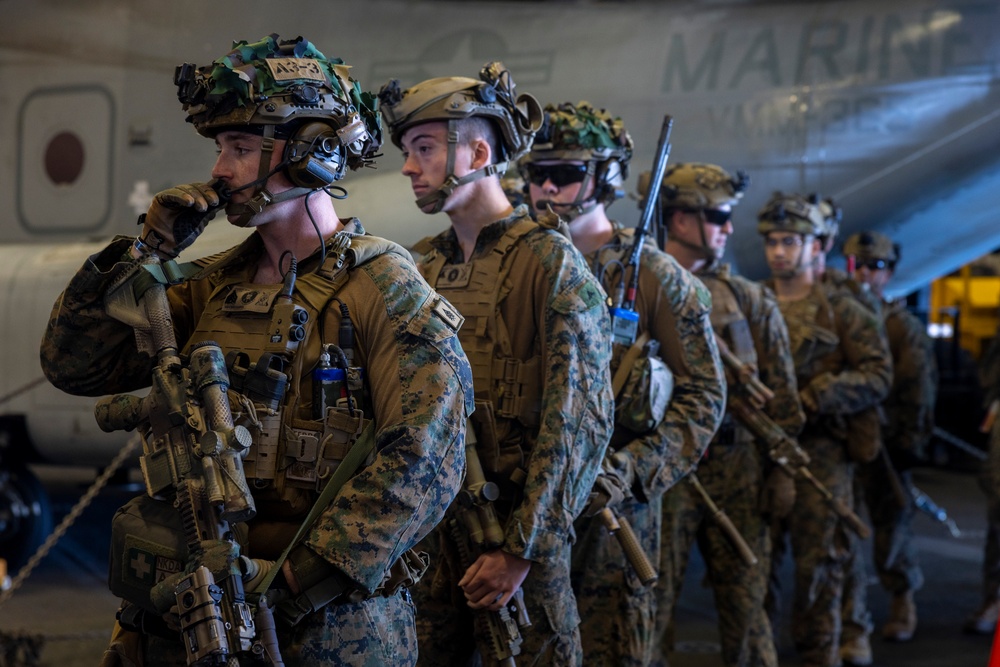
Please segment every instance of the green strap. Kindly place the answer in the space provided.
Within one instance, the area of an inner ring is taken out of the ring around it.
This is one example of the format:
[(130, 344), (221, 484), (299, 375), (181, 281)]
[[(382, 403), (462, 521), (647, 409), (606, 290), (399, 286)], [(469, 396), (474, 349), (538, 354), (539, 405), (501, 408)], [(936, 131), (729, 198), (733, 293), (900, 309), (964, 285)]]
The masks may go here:
[(374, 428), (374, 421), (371, 421), (363, 430), (358, 439), (341, 462), (320, 495), (294, 537), (277, 560), (267, 575), (258, 585), (254, 592), (264, 594), (270, 586), (292, 549), (297, 545), (314, 523), (321, 513), (330, 503), (341, 488), (360, 468), (365, 459), (373, 450), (375, 445)]

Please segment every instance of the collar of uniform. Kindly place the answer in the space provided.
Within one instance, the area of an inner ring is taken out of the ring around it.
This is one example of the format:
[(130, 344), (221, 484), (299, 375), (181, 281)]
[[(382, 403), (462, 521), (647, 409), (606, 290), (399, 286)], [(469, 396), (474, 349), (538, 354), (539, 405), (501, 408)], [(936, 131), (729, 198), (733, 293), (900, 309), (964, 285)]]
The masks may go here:
[[(523, 204), (516, 207), (511, 215), (491, 223), (484, 227), (479, 233), (473, 254), (473, 258), (480, 256), (486, 252), (499, 241), (512, 226), (522, 220), (529, 217), (527, 206)], [(449, 228), (431, 241), (432, 245), (447, 258), (448, 263), (462, 263), (463, 254), (453, 228)]]

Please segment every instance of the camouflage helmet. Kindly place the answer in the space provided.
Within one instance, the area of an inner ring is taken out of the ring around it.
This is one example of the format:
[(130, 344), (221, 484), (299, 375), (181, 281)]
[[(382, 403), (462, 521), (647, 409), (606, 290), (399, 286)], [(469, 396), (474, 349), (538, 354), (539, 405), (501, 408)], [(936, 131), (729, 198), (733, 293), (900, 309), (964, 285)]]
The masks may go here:
[(223, 129), (235, 129), (288, 139), (308, 121), (318, 121), (332, 127), (331, 133), (338, 145), (344, 147), (347, 165), (355, 169), (370, 163), (381, 144), (381, 127), (374, 96), (361, 91), (360, 84), (349, 76), (349, 69), (340, 58), (328, 59), (302, 36), (292, 40), (280, 40), (277, 34), (271, 34), (254, 43), (243, 41), (234, 42), (232, 50), (211, 65), (199, 67), (187, 63), (176, 68), (174, 80), (179, 100), (188, 114), (187, 119), (202, 136), (212, 137)]
[[(698, 210), (703, 209), (718, 209), (727, 205), (731, 207), (737, 205), (751, 182), (748, 174), (742, 170), (738, 170), (735, 177), (717, 165), (702, 163), (677, 163), (667, 167), (662, 182), (659, 203), (661, 208), (670, 208)], [(651, 176), (650, 172), (645, 172), (639, 176), (638, 191), (642, 207), (649, 190)]]
[(821, 237), (826, 229), (826, 224), (822, 213), (818, 205), (812, 203), (805, 197), (795, 194), (785, 194), (781, 192), (775, 192), (758, 213), (758, 231), (762, 236), (774, 231), (794, 233)]
[(887, 263), (889, 268), (893, 268), (899, 259), (899, 246), (888, 237), (880, 233), (871, 231), (866, 231), (851, 235), (844, 243), (843, 252), (844, 256), (853, 256), (862, 261), (875, 260), (881, 260)]
[[(530, 163), (545, 161), (580, 161), (592, 166), (587, 175), (595, 180), (594, 198), (606, 205), (623, 196), (622, 185), (629, 172), (629, 164), (633, 154), (633, 142), (620, 117), (613, 117), (604, 109), (597, 110), (588, 102), (582, 101), (575, 105), (567, 102), (556, 106), (549, 104), (545, 107), (544, 121), (536, 136), (530, 153), (520, 161), (522, 176)], [(580, 192), (586, 189), (587, 184), (585, 180)]]

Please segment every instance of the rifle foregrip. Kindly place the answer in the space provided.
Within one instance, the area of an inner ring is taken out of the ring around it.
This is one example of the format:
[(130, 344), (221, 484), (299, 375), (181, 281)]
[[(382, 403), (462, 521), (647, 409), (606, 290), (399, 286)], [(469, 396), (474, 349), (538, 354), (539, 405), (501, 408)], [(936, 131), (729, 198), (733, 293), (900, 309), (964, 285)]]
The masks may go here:
[(748, 566), (755, 566), (759, 563), (757, 558), (742, 536), (732, 523), (728, 516), (720, 509), (713, 513), (713, 518), (723, 532), (725, 533), (731, 544), (736, 550), (739, 555)]
[(625, 517), (616, 517), (610, 509), (605, 508), (599, 513), (608, 530), (617, 539), (630, 565), (643, 585), (648, 585), (658, 580), (658, 573), (648, 558), (629, 523)]

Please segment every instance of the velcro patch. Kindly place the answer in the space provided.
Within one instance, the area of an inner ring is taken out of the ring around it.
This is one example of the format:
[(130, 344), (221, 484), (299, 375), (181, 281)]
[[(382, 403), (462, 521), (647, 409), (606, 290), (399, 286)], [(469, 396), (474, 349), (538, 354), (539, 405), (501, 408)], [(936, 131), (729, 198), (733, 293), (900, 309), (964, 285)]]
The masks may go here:
[(442, 297), (439, 297), (433, 307), (433, 312), (437, 315), (452, 329), (457, 333), (464, 321), (464, 317), (459, 312), (452, 304)]
[(468, 263), (456, 265), (448, 265), (443, 268), (439, 275), (437, 283), (437, 287), (442, 290), (467, 287), (471, 279), (472, 273), (472, 265)]
[(296, 58), (266, 58), (265, 61), (275, 81), (284, 81), (305, 79), (323, 82), (328, 81), (318, 61), (311, 58)]
[(233, 288), (223, 303), (223, 311), (233, 313), (240, 312), (258, 314), (268, 314), (281, 288), (280, 286), (254, 287), (237, 287)]
[(153, 543), (129, 534), (125, 539), (124, 560), (122, 564), (122, 580), (133, 586), (151, 587), (171, 575), (182, 571), (184, 567), (184, 562), (176, 558), (176, 553), (171, 547)]

